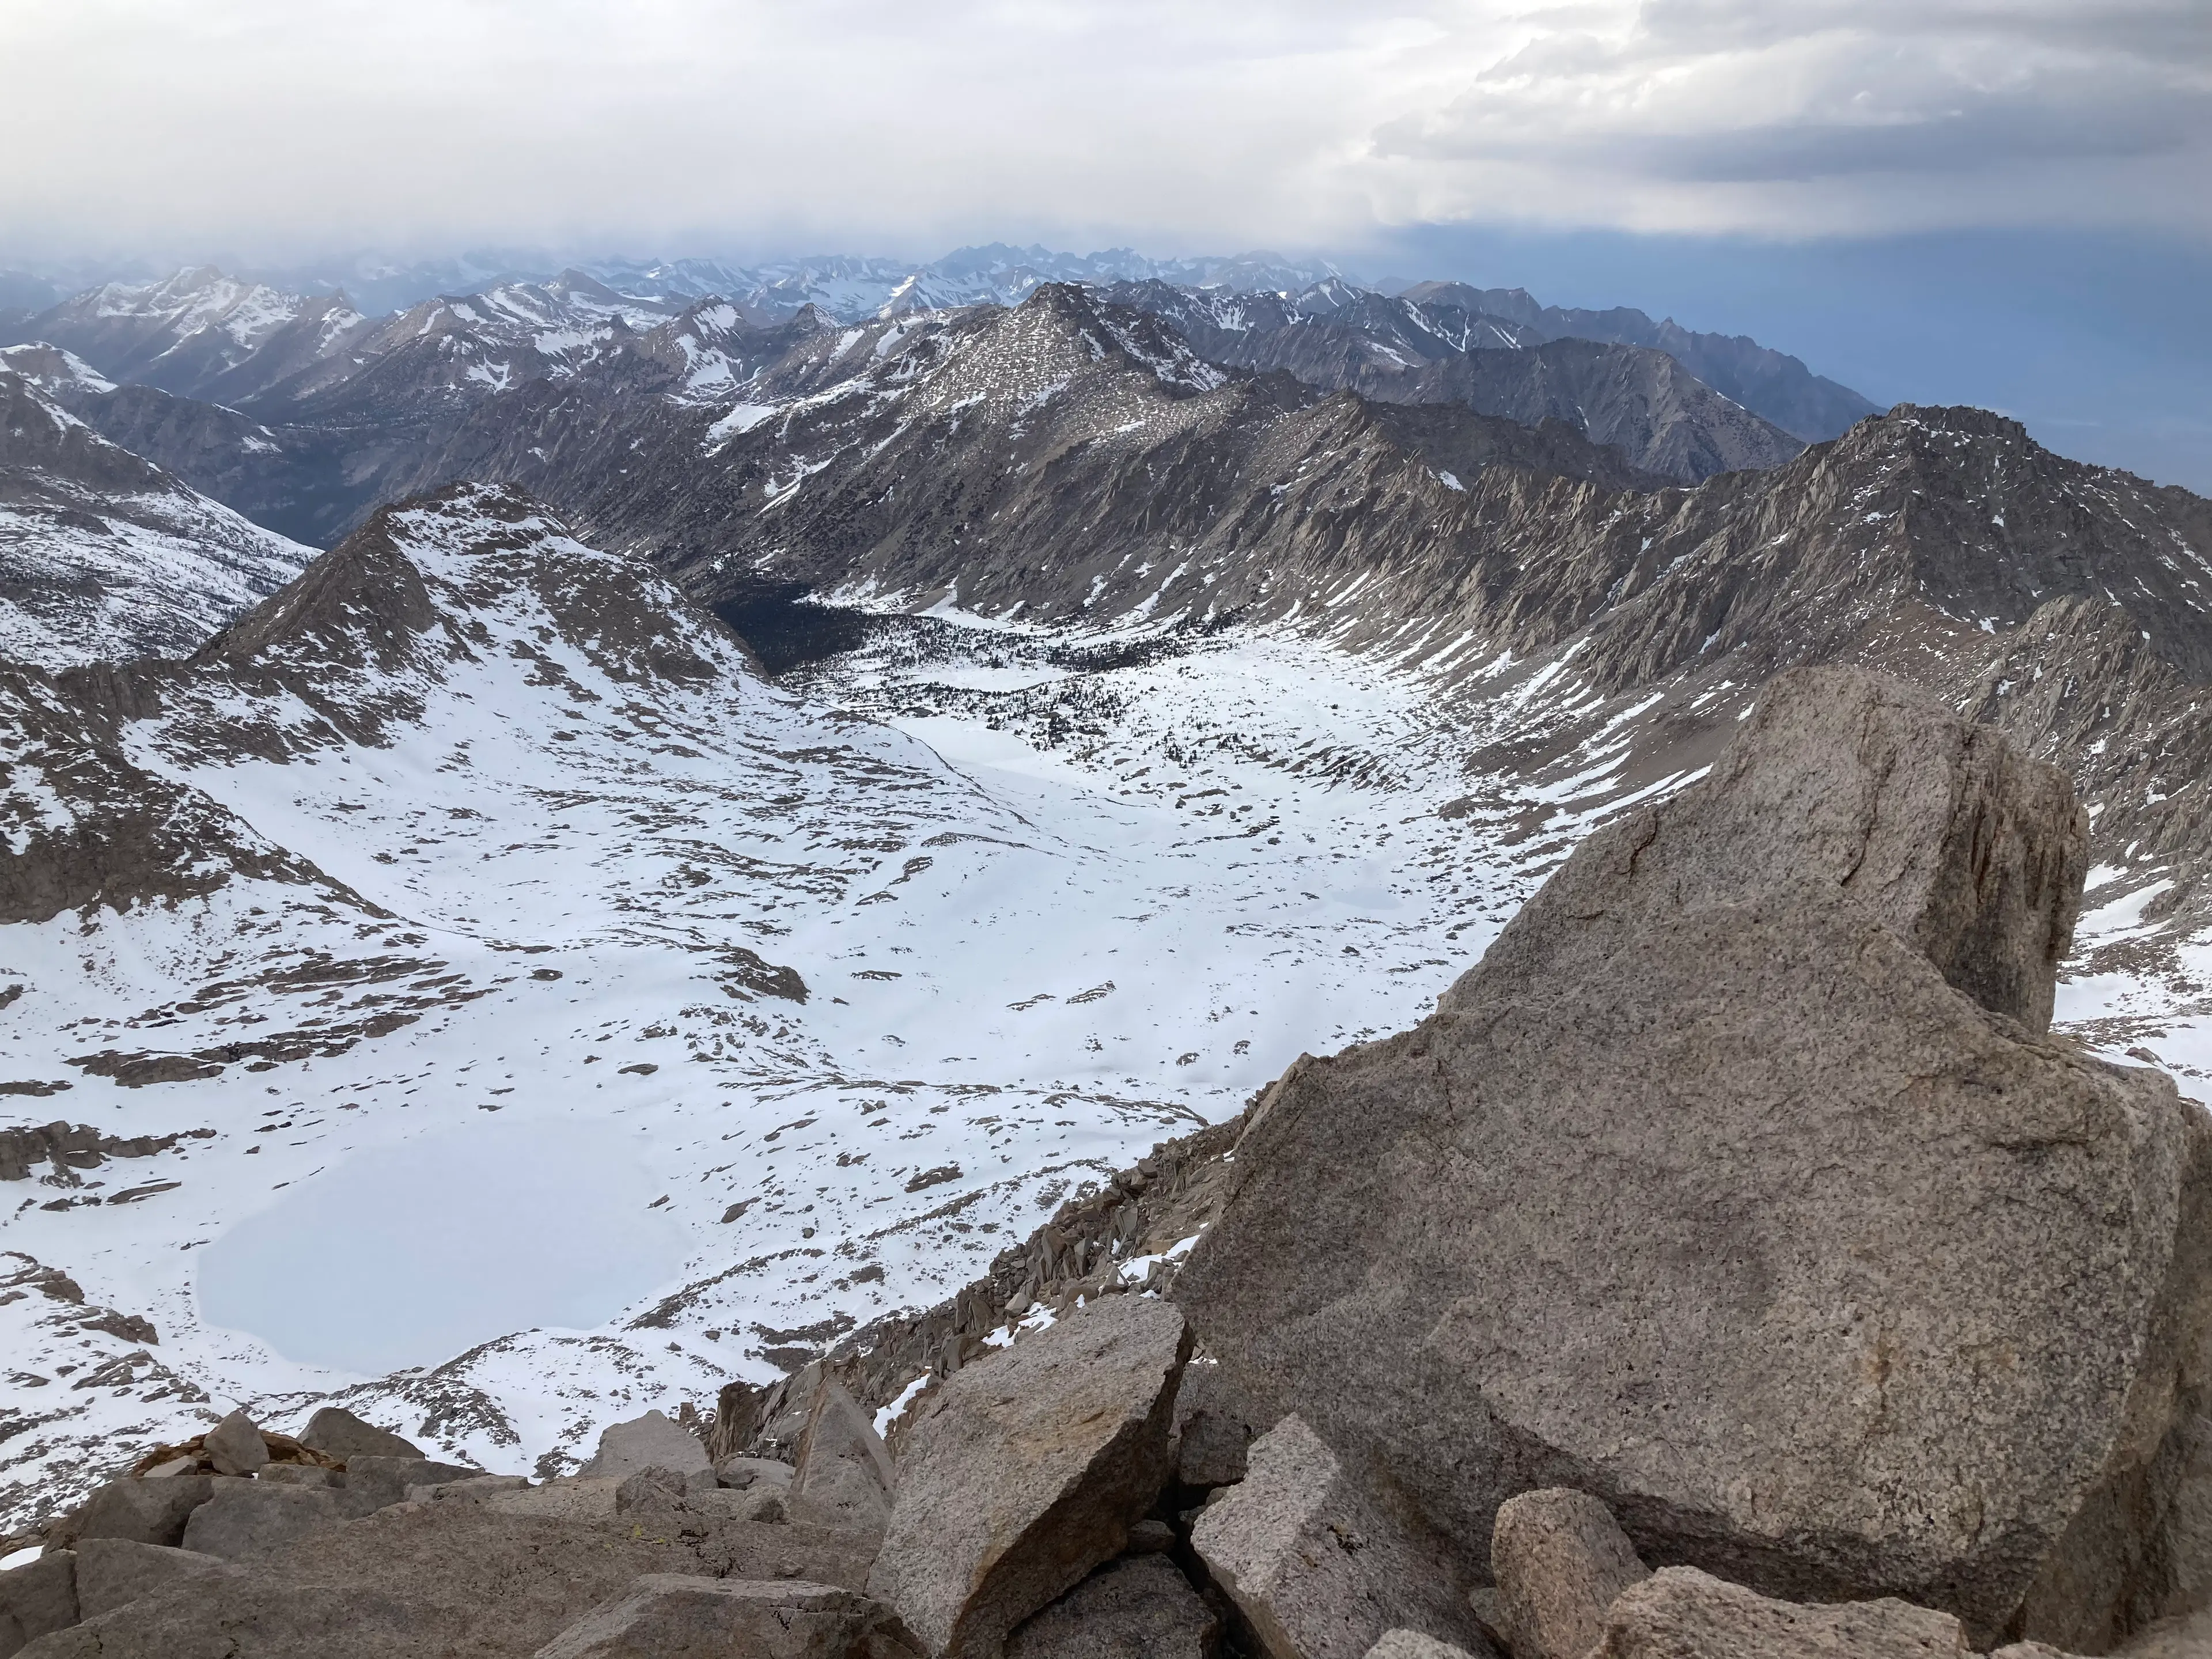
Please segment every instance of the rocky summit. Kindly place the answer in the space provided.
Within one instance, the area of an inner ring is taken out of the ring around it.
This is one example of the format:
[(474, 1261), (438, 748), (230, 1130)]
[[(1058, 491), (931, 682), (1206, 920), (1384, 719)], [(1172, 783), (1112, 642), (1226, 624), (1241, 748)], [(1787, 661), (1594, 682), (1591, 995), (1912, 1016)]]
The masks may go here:
[(2051, 982), (2077, 920), (2088, 828), (2065, 776), (1880, 674), (1825, 668), (1779, 676), (1704, 780), (1593, 835), (1412, 1030), (1295, 1065), (1233, 1124), (1159, 1147), (1098, 1199), (1073, 1202), (937, 1316), (878, 1321), (768, 1390), (731, 1382), (713, 1411), (607, 1424), (589, 1464), (538, 1482), (436, 1462), (391, 1429), (328, 1406), (289, 1435), (234, 1411), (187, 1443), (162, 1446), (39, 1534), (37, 1555), (0, 1574), (0, 1651), (29, 1659), (740, 1656), (783, 1659), (1885, 1659), (2201, 1654), (2212, 1610), (2212, 1124), (2158, 1072), (2107, 1064), (2051, 1030)]

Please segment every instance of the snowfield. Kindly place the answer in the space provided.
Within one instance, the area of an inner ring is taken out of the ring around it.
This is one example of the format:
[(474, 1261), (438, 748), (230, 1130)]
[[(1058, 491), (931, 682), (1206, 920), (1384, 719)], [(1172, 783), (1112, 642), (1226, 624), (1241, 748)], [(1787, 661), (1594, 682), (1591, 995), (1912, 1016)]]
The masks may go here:
[(1591, 823), (1655, 786), (1620, 772), (1614, 733), (1522, 780), (1470, 778), (1468, 757), (1544, 716), (1526, 697), (1477, 719), (1416, 678), (1286, 631), (1068, 640), (957, 616), (882, 620), (867, 647), (772, 685), (659, 578), (465, 493), (392, 522), (441, 619), (396, 667), (311, 633), (281, 646), (375, 716), (382, 742), (348, 739), (286, 690), (211, 679), (128, 729), (135, 764), (213, 799), (326, 880), (234, 879), (207, 896), (0, 928), (0, 1079), (18, 1124), (61, 1119), (118, 1139), (178, 1137), (154, 1152), (46, 1164), (0, 1188), (0, 1530), (58, 1507), (154, 1443), (191, 1434), (234, 1404), (287, 1427), (331, 1397), (489, 1469), (542, 1474), (571, 1469), (606, 1422), (781, 1371), (876, 1315), (948, 1297), (1069, 1196), (1169, 1137), (1234, 1113), (1302, 1051), (1328, 1052), (1418, 1019)]

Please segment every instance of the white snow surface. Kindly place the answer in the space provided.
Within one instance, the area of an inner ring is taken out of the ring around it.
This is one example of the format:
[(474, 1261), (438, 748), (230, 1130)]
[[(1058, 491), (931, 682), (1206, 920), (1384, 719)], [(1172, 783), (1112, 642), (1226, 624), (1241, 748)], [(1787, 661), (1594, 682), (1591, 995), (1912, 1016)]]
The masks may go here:
[[(1085, 660), (1061, 637), (957, 613), (894, 624), (868, 647), (778, 688), (657, 574), (579, 545), (552, 524), (475, 518), (466, 499), (404, 517), (397, 533), (447, 621), (441, 652), (359, 681), (362, 700), (414, 698), (374, 743), (335, 740), (286, 692), (221, 692), (132, 727), (135, 763), (203, 793), (331, 878), (329, 887), (237, 879), (205, 898), (0, 928), (0, 1081), (68, 1090), (12, 1103), (17, 1124), (60, 1118), (118, 1136), (185, 1134), (169, 1150), (1, 1187), (0, 1340), (0, 1530), (62, 1505), (152, 1443), (194, 1433), (234, 1404), (286, 1429), (331, 1399), (488, 1469), (544, 1474), (572, 1468), (606, 1423), (779, 1371), (860, 1322), (948, 1297), (1073, 1194), (1170, 1136), (1234, 1112), (1295, 1058), (1405, 1028), (1472, 962), (1545, 872), (1601, 817), (1658, 789), (1617, 769), (1620, 733), (1607, 730), (1528, 781), (1470, 779), (1467, 755), (1583, 697), (1565, 662), (1509, 688), (1486, 721), (1412, 673), (1289, 632), (1229, 632)], [(641, 673), (635, 647), (556, 613), (596, 580), (627, 587), (711, 673)], [(220, 1073), (126, 1089), (73, 1061), (108, 1052), (201, 1054), (324, 1031), (308, 1058), (222, 1058)], [(204, 734), (219, 714), (299, 737), (283, 761), (214, 747)], [(2075, 984), (2063, 1010), (2086, 1018), (2128, 990)], [(775, 994), (775, 967), (796, 970), (806, 1000)], [(2139, 902), (2094, 919), (2136, 926)]]

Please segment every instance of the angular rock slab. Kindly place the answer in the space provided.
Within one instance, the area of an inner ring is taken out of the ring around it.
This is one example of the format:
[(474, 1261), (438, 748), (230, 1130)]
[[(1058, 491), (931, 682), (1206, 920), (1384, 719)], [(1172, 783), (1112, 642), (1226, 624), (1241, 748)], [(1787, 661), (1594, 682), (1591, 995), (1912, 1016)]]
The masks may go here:
[(241, 1410), (234, 1410), (204, 1437), (204, 1449), (216, 1474), (233, 1477), (251, 1475), (270, 1461), (269, 1447), (258, 1425)]
[(1588, 1659), (1958, 1659), (1970, 1652), (1962, 1625), (1953, 1616), (1893, 1599), (1811, 1606), (1772, 1600), (1692, 1568), (1664, 1568), (1619, 1598), (1608, 1613), (1602, 1640)]
[(343, 1462), (361, 1455), (400, 1458), (421, 1458), (424, 1455), (418, 1446), (395, 1432), (374, 1425), (341, 1407), (327, 1407), (317, 1410), (298, 1437), (303, 1445)]
[(1295, 1414), (1251, 1443), (1245, 1480), (1218, 1492), (1192, 1528), (1191, 1545), (1218, 1584), (1231, 1596), (1271, 1659), (1362, 1659), (1388, 1631), (1405, 1626), (1449, 1638), (1478, 1652), (1488, 1652), (1449, 1555), (1436, 1541), (1409, 1537), (1358, 1490), (1328, 1447)]
[(1571, 1489), (1555, 1488), (1520, 1494), (1500, 1507), (1492, 1531), (1492, 1563), (1497, 1581), (1498, 1613), (1514, 1659), (1583, 1659), (1601, 1638), (1607, 1610), (1618, 1596), (1650, 1573), (1607, 1507), (1593, 1497)]
[(76, 1518), (73, 1528), (75, 1539), (112, 1538), (157, 1546), (179, 1546), (191, 1512), (210, 1499), (215, 1483), (212, 1478), (201, 1473), (152, 1479), (125, 1477), (97, 1489)]
[(626, 1595), (595, 1611), (537, 1650), (540, 1659), (920, 1659), (912, 1639), (882, 1605), (849, 1590), (801, 1581), (745, 1581), (654, 1574), (641, 1577)]
[(890, 1456), (869, 1414), (834, 1377), (825, 1377), (816, 1394), (807, 1425), (799, 1439), (787, 1492), (792, 1511), (823, 1524), (864, 1529), (882, 1528), (888, 1522), (896, 1475)]
[(1396, 1629), (1386, 1632), (1369, 1650), (1366, 1659), (1471, 1659), (1463, 1650), (1413, 1631)]
[(682, 1473), (713, 1468), (704, 1444), (698, 1437), (658, 1410), (651, 1410), (635, 1419), (610, 1425), (600, 1435), (595, 1455), (578, 1471), (579, 1478), (626, 1477), (649, 1468), (663, 1468)]
[(1210, 1659), (1218, 1644), (1218, 1622), (1182, 1574), (1163, 1556), (1155, 1554), (1108, 1564), (1014, 1631), (1006, 1642), (1006, 1659)]
[(997, 1659), (1008, 1632), (1116, 1553), (1167, 1480), (1174, 1393), (1191, 1345), (1182, 1316), (1170, 1304), (1126, 1294), (1103, 1299), (958, 1370), (912, 1407), (890, 1523), (868, 1584), (871, 1594), (891, 1605), (932, 1652), (955, 1659)]
[(0, 1659), (14, 1655), (39, 1638), (76, 1624), (79, 1613), (75, 1571), (76, 1558), (72, 1552), (50, 1550), (32, 1562), (0, 1572)]
[(1462, 1540), (1480, 1566), (1498, 1504), (1530, 1486), (1571, 1486), (1605, 1499), (1646, 1558), (1688, 1560), (1792, 1600), (1907, 1597), (1956, 1611), (1985, 1646), (2011, 1629), (2069, 1648), (2108, 1647), (2172, 1577), (2159, 1537), (2179, 1480), (2178, 1425), (2205, 1407), (2204, 1334), (2212, 1323), (2212, 1133), (2161, 1075), (2104, 1065), (2027, 1029), (2046, 1005), (2027, 974), (2063, 941), (2079, 892), (2080, 817), (2061, 778), (1873, 675), (1826, 669), (1781, 675), (1708, 781), (1593, 835), (1414, 1030), (1293, 1066), (1264, 1097), (1237, 1149), (1224, 1215), (1197, 1244), (1174, 1290), (1208, 1350), (1263, 1409), (1298, 1412), (1364, 1473), (1387, 1469), (1438, 1533)]
[(208, 1502), (194, 1510), (183, 1534), (183, 1548), (229, 1562), (262, 1556), (316, 1531), (340, 1524), (349, 1517), (337, 1494), (321, 1489), (258, 1481), (222, 1480)]
[(82, 1540), (76, 1548), (76, 1577), (79, 1617), (88, 1621), (132, 1601), (192, 1579), (234, 1571), (228, 1564), (212, 1555), (117, 1539)]

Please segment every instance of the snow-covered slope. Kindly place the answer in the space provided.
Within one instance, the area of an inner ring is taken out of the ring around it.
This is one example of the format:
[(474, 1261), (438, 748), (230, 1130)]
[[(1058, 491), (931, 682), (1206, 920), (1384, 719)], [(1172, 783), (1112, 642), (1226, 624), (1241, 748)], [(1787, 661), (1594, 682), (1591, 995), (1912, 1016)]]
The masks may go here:
[[(878, 1313), (938, 1300), (1072, 1189), (1193, 1123), (1232, 1111), (1294, 1055), (1400, 1024), (1468, 960), (1519, 891), (1512, 856), (1471, 848), (1468, 820), (1437, 817), (1460, 776), (1419, 690), (1291, 639), (1068, 653), (1054, 641), (939, 623), (927, 641), (892, 635), (805, 700), (762, 683), (730, 637), (650, 571), (580, 546), (520, 497), (469, 487), (380, 519), (188, 665), (0, 679), (9, 739), (0, 872), (0, 1086), (32, 1115), (90, 1126), (90, 1151), (33, 1149), (0, 1228), (29, 1293), (0, 1306), (11, 1362), (0, 1482), (12, 1518), (58, 1501), (125, 1451), (241, 1399), (280, 1416), (325, 1392), (365, 1400), (496, 1468), (555, 1467), (608, 1418), (762, 1376)], [(559, 1299), (582, 1261), (601, 1300)], [(37, 1291), (62, 1273), (82, 1301)]]
[(56, 394), (112, 390), (79, 360), (53, 347), (16, 347), (0, 350), (0, 658), (50, 665), (151, 655), (185, 655), (232, 617), (298, 574), (314, 553), (197, 493), (93, 431), (64, 408)]
[(32, 318), (19, 330), (22, 339), (52, 342), (94, 364), (112, 379), (133, 380), (177, 392), (197, 393), (248, 359), (313, 301), (260, 283), (239, 281), (212, 267), (183, 268), (158, 283), (108, 283), (74, 296)]

